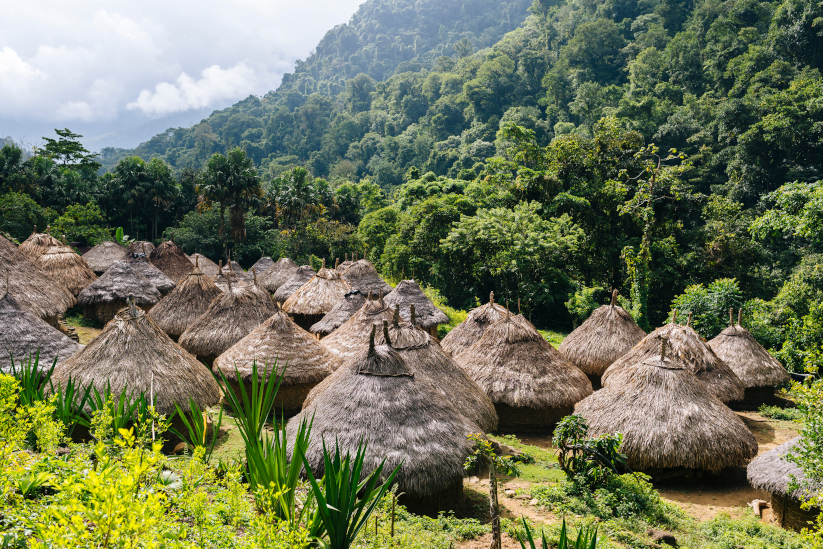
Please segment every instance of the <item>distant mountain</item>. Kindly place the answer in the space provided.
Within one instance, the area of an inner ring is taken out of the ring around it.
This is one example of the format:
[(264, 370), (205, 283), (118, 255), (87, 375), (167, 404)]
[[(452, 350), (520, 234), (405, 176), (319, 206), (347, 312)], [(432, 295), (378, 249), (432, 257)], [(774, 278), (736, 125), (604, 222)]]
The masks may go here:
[(199, 109), (173, 114), (139, 124), (128, 128), (94, 136), (85, 136), (82, 140), (85, 147), (92, 151), (98, 152), (107, 147), (117, 148), (132, 149), (159, 133), (169, 128), (184, 127), (189, 127), (207, 117), (213, 109)]

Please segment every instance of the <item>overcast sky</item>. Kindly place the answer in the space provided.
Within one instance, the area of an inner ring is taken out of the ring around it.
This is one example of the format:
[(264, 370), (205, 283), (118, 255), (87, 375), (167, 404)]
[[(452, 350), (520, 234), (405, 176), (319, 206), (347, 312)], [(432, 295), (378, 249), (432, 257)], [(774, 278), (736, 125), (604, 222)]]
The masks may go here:
[(283, 73), (292, 71), (295, 59), (306, 58), (326, 31), (338, 24), (347, 22), (362, 0), (25, 0), (21, 2), (4, 2), (0, 19), (0, 137), (10, 135), (16, 139), (36, 140), (46, 128), (65, 127), (81, 129), (87, 136), (122, 130), (154, 120), (182, 121), (228, 105), (251, 94), (261, 95), (278, 86)]

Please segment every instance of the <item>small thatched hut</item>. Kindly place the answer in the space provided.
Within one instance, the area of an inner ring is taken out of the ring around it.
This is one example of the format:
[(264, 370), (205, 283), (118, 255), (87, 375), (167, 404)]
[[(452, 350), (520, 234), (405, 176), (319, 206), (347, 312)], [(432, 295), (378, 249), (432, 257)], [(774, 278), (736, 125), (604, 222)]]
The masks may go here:
[(255, 269), (258, 275), (258, 276), (265, 272), (271, 267), (275, 265), (275, 263), (273, 259), (267, 256), (263, 256), (252, 265), (252, 269)]
[(258, 278), (260, 285), (270, 292), (275, 292), (284, 284), (296, 273), (298, 266), (294, 261), (289, 258), (281, 258), (263, 273)]
[(620, 452), (628, 457), (627, 464), (631, 469), (645, 471), (654, 476), (673, 470), (699, 470), (718, 471), (725, 468), (744, 465), (757, 454), (758, 446), (754, 436), (738, 416), (710, 393), (681, 360), (668, 355), (666, 338), (659, 340), (657, 354), (640, 357), (632, 366), (634, 374), (623, 383), (609, 384), (575, 406), (575, 413), (587, 419), (590, 435), (621, 432), (624, 436)]
[(366, 300), (365, 296), (359, 291), (355, 289), (347, 292), (341, 300), (319, 321), (310, 327), (310, 332), (322, 338), (328, 335), (338, 328), (354, 315), (357, 311), (361, 309)]
[[(805, 473), (794, 463), (784, 457), (802, 441), (801, 437), (797, 437), (757, 457), (748, 465), (747, 476), (750, 484), (756, 489), (771, 493), (771, 510), (773, 519), (782, 527), (798, 531), (804, 528), (812, 528), (813, 523), (823, 511), (820, 507), (802, 508), (803, 502), (821, 493), (823, 486), (816, 491), (807, 489)], [(792, 479), (801, 486), (797, 489), (789, 490)]]
[(606, 371), (601, 378), (603, 386), (615, 383), (621, 383), (633, 375), (633, 369), (645, 359), (658, 356), (662, 338), (668, 341), (668, 356), (673, 360), (679, 360), (694, 373), (698, 380), (704, 383), (711, 394), (724, 403), (742, 400), (744, 395), (744, 386), (734, 372), (719, 358), (699, 335), (689, 325), (679, 325), (673, 322), (655, 330), (622, 357), (614, 362)]
[(152, 264), (146, 256), (141, 254), (136, 257), (132, 257), (127, 260), (130, 265), (152, 283), (160, 292), (164, 296), (168, 294), (175, 288), (176, 284), (160, 270)]
[(202, 272), (196, 263), (195, 267), (179, 285), (156, 305), (152, 309), (149, 314), (159, 327), (174, 340), (177, 341), (182, 333), (198, 318), (205, 313), (212, 301), (223, 292)]
[(2, 290), (4, 294), (0, 301), (0, 372), (11, 372), (11, 356), (17, 365), (22, 360), (39, 355), (39, 363), (41, 368), (49, 368), (55, 359), (62, 362), (81, 350), (82, 346), (74, 342), (61, 332), (19, 305), (12, 295), (6, 289), (4, 280)]
[(408, 322), (410, 318), (410, 306), (415, 305), (418, 326), (436, 337), (438, 325), (448, 323), (449, 319), (447, 315), (431, 302), (419, 286), (414, 280), (403, 280), (396, 287), (385, 299), (387, 304), (392, 307), (399, 307), (401, 317)]
[(110, 241), (106, 241), (95, 246), (90, 250), (83, 254), (83, 258), (89, 266), (98, 276), (102, 274), (116, 261), (121, 260), (126, 257), (126, 248), (118, 243)]
[(338, 265), (336, 265), (335, 270), (342, 274), (351, 266), (355, 263), (354, 256), (353, 253), (351, 261), (346, 253), (343, 262)]
[(563, 340), (558, 349), (563, 356), (587, 375), (595, 388), (600, 388), (600, 378), (610, 365), (625, 354), (647, 335), (634, 321), (629, 313), (616, 304), (617, 290), (613, 290), (610, 305), (598, 307), (586, 321)]
[(235, 261), (231, 260), (227, 260), (226, 264), (222, 267), (222, 271), (225, 275), (226, 272), (231, 270), (240, 280), (246, 283), (251, 283), (252, 279), (251, 273), (244, 271), (240, 264)]
[(738, 313), (738, 324), (734, 325), (732, 318), (732, 313), (730, 309), (730, 326), (722, 331), (718, 336), (708, 342), (709, 347), (714, 351), (721, 360), (731, 368), (746, 388), (741, 406), (758, 408), (761, 404), (773, 401), (775, 387), (789, 383), (791, 379), (783, 365), (777, 360), (762, 346), (756, 341), (749, 331), (740, 325), (742, 309)]
[(162, 271), (167, 276), (177, 284), (184, 279), (192, 269), (191, 263), (182, 250), (177, 244), (172, 241), (166, 241), (150, 252), (149, 258), (152, 264)]
[(299, 267), (290, 278), (276, 290), (273, 297), (279, 303), (284, 303), (290, 296), (313, 278), (317, 274), (310, 265), (305, 265)]
[(221, 259), (218, 264), (218, 274), (211, 278), (212, 280), (217, 287), (224, 293), (228, 291), (230, 280), (232, 286), (247, 286), (246, 282), (240, 279), (232, 269), (224, 269)]
[(144, 253), (148, 256), (155, 250), (155, 246), (152, 242), (148, 241), (131, 241), (127, 247), (127, 255), (131, 256), (136, 253)]
[(495, 303), (494, 292), (491, 292), (489, 303), (470, 311), (465, 321), (452, 329), (443, 339), (441, 343), (442, 348), (453, 357), (459, 354), (478, 341), (488, 327), (506, 316), (507, 309)]
[(351, 265), (343, 271), (338, 271), (346, 282), (353, 288), (366, 295), (372, 292), (376, 294), (381, 292), (384, 296), (390, 293), (393, 289), (378, 273), (376, 269), (372, 263), (365, 259), (361, 259)]
[(335, 331), (321, 341), (326, 348), (343, 363), (353, 359), (368, 348), (369, 335), (374, 325), (382, 325), (382, 320), (393, 320), (393, 311), (386, 304), (381, 295), (374, 301), (370, 295), (361, 308)]
[(211, 301), (206, 311), (186, 328), (180, 337), (179, 342), (182, 347), (210, 365), (220, 355), (226, 351), (272, 315), (271, 308), (265, 303), (246, 285), (237, 285), (230, 282), (226, 291)]
[(146, 311), (150, 310), (162, 297), (160, 291), (147, 279), (124, 260), (116, 262), (100, 277), (81, 292), (77, 297), (78, 304), (82, 306), (87, 314), (95, 316), (102, 322), (107, 322), (113, 318), (117, 312), (126, 305), (129, 296), (133, 296), (136, 304)]
[(22, 242), (18, 248), (19, 251), (32, 260), (36, 259), (40, 255), (46, 252), (51, 246), (60, 246), (62, 243), (57, 239), (50, 235), (50, 227), (47, 227), (47, 233), (37, 233), (37, 228), (35, 225), (33, 232), (26, 240)]
[(283, 304), (283, 310), (293, 317), (298, 325), (307, 330), (316, 322), (320, 321), (324, 315), (332, 310), (351, 288), (334, 269), (325, 269), (325, 259), (321, 268), (313, 278), (293, 293)]
[(85, 288), (98, 278), (82, 257), (75, 252), (70, 246), (60, 243), (50, 247), (34, 259), (34, 263), (41, 271), (62, 283), (75, 297)]
[(479, 428), (470, 422), (438, 391), (427, 381), (417, 375), (413, 366), (409, 364), (389, 345), (375, 345), (373, 331), (365, 350), (344, 366), (347, 375), (340, 375), (307, 407), (288, 423), (289, 445), (293, 446), (301, 420), (313, 421), (306, 458), (314, 474), (319, 477), (324, 474), (323, 453), (324, 444), (333, 451), (336, 444), (342, 453), (355, 454), (360, 443), (366, 443), (364, 471), (372, 471), (385, 459), (383, 479), (402, 463), (395, 479), (402, 502), (410, 511), (434, 515), (441, 511), (454, 510), (462, 498), (463, 463), (473, 447), (467, 436)]
[(220, 268), (217, 264), (201, 254), (196, 253), (189, 256), (190, 262), (197, 265), (201, 272), (212, 279), (219, 274)]
[(0, 284), (7, 284), (2, 287), (4, 292), (8, 292), (18, 304), (27, 309), (37, 317), (42, 319), (56, 328), (58, 324), (58, 316), (77, 303), (75, 297), (64, 285), (41, 271), (29, 258), (19, 251), (17, 247), (0, 235)]
[(275, 363), (277, 368), (276, 376), (285, 370), (275, 403), (278, 415), (282, 409), (288, 417), (299, 412), (308, 393), (339, 366), (336, 360), (320, 342), (293, 322), (279, 306), (274, 314), (215, 360), (213, 368), (223, 373), (237, 394), (239, 386), (237, 376), (238, 372), (245, 386), (249, 387), (255, 361), (261, 381), (270, 376)]

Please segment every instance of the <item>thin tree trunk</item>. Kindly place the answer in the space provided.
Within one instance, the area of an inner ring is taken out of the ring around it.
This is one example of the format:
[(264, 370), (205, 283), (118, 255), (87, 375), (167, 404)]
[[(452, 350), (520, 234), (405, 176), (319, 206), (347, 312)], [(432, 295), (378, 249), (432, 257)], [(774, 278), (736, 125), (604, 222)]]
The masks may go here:
[(497, 488), (496, 469), (494, 460), (487, 460), (489, 467), (489, 483), (490, 505), (490, 509), (492, 532), (492, 540), (489, 549), (502, 549), (502, 543)]

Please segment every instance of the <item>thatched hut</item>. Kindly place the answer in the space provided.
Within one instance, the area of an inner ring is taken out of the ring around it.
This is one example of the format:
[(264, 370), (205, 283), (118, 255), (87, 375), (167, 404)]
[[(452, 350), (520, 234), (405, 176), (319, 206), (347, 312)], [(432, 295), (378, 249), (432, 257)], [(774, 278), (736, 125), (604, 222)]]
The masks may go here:
[(339, 365), (337, 361), (320, 342), (292, 321), (284, 311), (278, 307), (274, 314), (215, 360), (213, 368), (220, 371), (226, 377), (236, 394), (239, 387), (238, 373), (245, 386), (249, 386), (253, 372), (253, 365), (256, 361), (260, 381), (269, 377), (276, 364), (277, 371), (273, 375), (278, 375), (285, 370), (275, 403), (278, 415), (282, 410), (288, 417), (299, 412), (308, 393), (320, 382), (331, 374)]
[(152, 283), (160, 292), (164, 296), (168, 294), (175, 288), (176, 284), (160, 270), (152, 264), (145, 255), (141, 254), (136, 257), (132, 257), (127, 260), (130, 265)]
[(81, 350), (82, 346), (70, 339), (60, 331), (34, 315), (19, 304), (7, 290), (3, 280), (3, 296), (0, 300), (0, 372), (11, 372), (11, 356), (18, 365), (21, 360), (39, 355), (40, 368), (49, 368), (55, 359), (62, 362)]
[(205, 313), (212, 301), (223, 292), (200, 270), (196, 262), (195, 267), (179, 285), (156, 305), (152, 309), (149, 314), (159, 327), (174, 340), (177, 341), (182, 333), (198, 318)]
[(563, 356), (587, 375), (595, 388), (600, 388), (600, 378), (610, 365), (625, 354), (647, 335), (634, 321), (629, 313), (616, 304), (617, 290), (613, 290), (610, 305), (602, 306), (596, 309), (583, 324), (569, 334), (560, 345), (558, 349)]
[(163, 272), (167, 276), (177, 284), (184, 279), (192, 269), (191, 263), (182, 250), (177, 244), (172, 241), (166, 241), (150, 252), (149, 257), (151, 263)]
[(253, 266), (250, 271), (251, 277), (251, 281), (248, 285), (249, 288), (268, 309), (271, 315), (280, 310), (280, 308), (277, 303), (273, 300), (271, 294), (260, 285), (256, 270)]
[(265, 272), (271, 267), (275, 265), (275, 263), (273, 259), (267, 256), (263, 256), (252, 265), (252, 269), (255, 269), (258, 275), (258, 276)]
[(307, 330), (316, 322), (320, 321), (324, 315), (332, 310), (351, 288), (347, 282), (341, 278), (340, 274), (331, 269), (325, 269), (325, 259), (321, 268), (314, 277), (293, 293), (283, 304), (283, 310), (293, 317), (297, 324)]
[(219, 269), (218, 274), (211, 278), (212, 280), (219, 289), (223, 292), (228, 292), (229, 282), (230, 280), (232, 286), (248, 286), (245, 280), (241, 279), (233, 269), (224, 269), (222, 261), (221, 259), (218, 264)]
[(242, 281), (246, 283), (251, 283), (252, 279), (252, 273), (244, 271), (240, 264), (235, 261), (229, 259), (226, 263), (222, 268), (224, 274), (230, 270)]
[(226, 351), (272, 315), (271, 309), (246, 284), (238, 285), (230, 282), (225, 292), (213, 299), (204, 313), (188, 326), (179, 339), (180, 345), (185, 349), (210, 365), (220, 355)]
[(444, 337), (441, 343), (442, 348), (453, 357), (459, 354), (478, 341), (488, 327), (506, 316), (507, 309), (495, 303), (494, 292), (491, 292), (489, 302), (482, 306), (474, 309), (468, 313), (466, 320), (455, 327)]
[(769, 403), (774, 400), (774, 391), (776, 386), (787, 384), (792, 380), (783, 365), (755, 340), (748, 330), (740, 325), (742, 309), (738, 313), (738, 325), (733, 324), (732, 313), (730, 309), (730, 326), (722, 331), (718, 336), (708, 342), (709, 346), (724, 363), (730, 367), (741, 381), (745, 388), (744, 397), (741, 403), (742, 407), (758, 407), (764, 403)]
[(572, 412), (573, 405), (593, 392), (590, 380), (547, 342), (527, 320), (519, 316), (508, 315), (487, 328), (479, 340), (468, 349), (454, 357), (455, 362), (488, 394), (496, 408), (500, 430), (539, 430), (550, 429), (561, 419)]
[(758, 446), (754, 436), (737, 415), (711, 394), (686, 365), (676, 356), (668, 356), (667, 339), (658, 340), (658, 349), (655, 354), (642, 356), (631, 365), (634, 374), (623, 383), (609, 384), (575, 406), (575, 413), (587, 419), (590, 435), (620, 432), (624, 435), (620, 452), (627, 456), (627, 464), (631, 469), (645, 471), (654, 476), (669, 474), (674, 470), (718, 471), (730, 467), (743, 466), (757, 454)]
[(78, 304), (83, 307), (86, 314), (94, 316), (104, 323), (112, 319), (118, 311), (126, 305), (129, 296), (133, 296), (136, 304), (146, 311), (150, 310), (162, 297), (160, 291), (147, 279), (135, 269), (125, 259), (116, 262), (100, 277), (81, 292), (77, 297)]
[(322, 339), (322, 344), (343, 363), (353, 359), (363, 353), (368, 347), (369, 335), (374, 325), (382, 325), (382, 320), (393, 320), (393, 311), (386, 304), (382, 296), (375, 300), (369, 297), (360, 309), (336, 330), (328, 336)]
[(298, 269), (298, 265), (294, 261), (289, 258), (281, 258), (272, 266), (259, 276), (259, 283), (268, 291), (274, 293), (294, 275)]
[(354, 315), (357, 311), (361, 309), (366, 300), (365, 296), (358, 290), (354, 289), (347, 292), (341, 300), (319, 321), (311, 326), (310, 332), (321, 338), (328, 335), (338, 328)]
[(343, 262), (335, 266), (335, 270), (342, 274), (350, 267), (355, 263), (354, 256), (353, 253), (351, 261), (346, 253)]
[(106, 241), (97, 245), (82, 255), (83, 258), (89, 266), (98, 276), (102, 274), (116, 261), (121, 260), (126, 257), (126, 248), (118, 243), (110, 241)]
[[(816, 490), (810, 490), (806, 485), (807, 481), (804, 473), (796, 464), (786, 459), (786, 455), (801, 442), (801, 437), (797, 437), (757, 457), (748, 465), (747, 476), (749, 483), (756, 489), (765, 491), (771, 494), (771, 510), (773, 519), (782, 527), (798, 531), (807, 528), (812, 528), (814, 522), (823, 511), (820, 507), (802, 508), (803, 503), (812, 497), (823, 495), (823, 485)], [(793, 480), (801, 486), (793, 490), (789, 489)]]
[(75, 297), (85, 288), (98, 278), (82, 257), (75, 252), (70, 246), (60, 243), (50, 247), (34, 259), (34, 263), (41, 271), (62, 283)]
[(402, 462), (395, 479), (402, 502), (410, 511), (437, 516), (437, 512), (455, 509), (462, 497), (463, 463), (472, 450), (472, 445), (466, 436), (479, 428), (470, 422), (438, 391), (427, 381), (417, 375), (413, 366), (406, 362), (390, 345), (375, 345), (373, 330), (368, 344), (357, 357), (342, 367), (347, 374), (338, 376), (317, 398), (288, 424), (289, 445), (293, 446), (301, 420), (313, 421), (306, 458), (314, 474), (319, 477), (324, 474), (323, 444), (333, 452), (336, 444), (342, 453), (354, 454), (361, 443), (366, 443), (364, 471), (372, 471), (385, 459), (382, 475), (386, 477)]
[(305, 265), (299, 267), (289, 279), (276, 290), (273, 297), (279, 303), (284, 303), (290, 296), (313, 278), (317, 274), (310, 265)]
[(212, 278), (218, 275), (220, 271), (220, 267), (215, 263), (201, 254), (196, 253), (189, 256), (190, 262), (197, 265), (201, 272), (207, 276)]
[(46, 252), (51, 246), (58, 246), (62, 244), (59, 240), (50, 235), (50, 227), (47, 227), (47, 233), (37, 233), (37, 227), (34, 226), (33, 232), (26, 240), (22, 242), (18, 248), (19, 251), (32, 260), (36, 259), (40, 255)]
[(376, 293), (382, 293), (384, 296), (392, 292), (393, 288), (380, 276), (372, 263), (365, 259), (361, 259), (351, 265), (343, 271), (338, 271), (343, 279), (353, 288), (366, 295), (371, 292)]
[(17, 247), (0, 235), (0, 284), (5, 283), (3, 290), (8, 292), (18, 304), (27, 309), (37, 317), (42, 319), (56, 328), (58, 324), (58, 316), (77, 303), (75, 297), (64, 285), (41, 271), (29, 258), (19, 251)]
[(429, 331), (431, 335), (437, 337), (437, 325), (449, 323), (448, 316), (429, 300), (415, 280), (403, 280), (396, 287), (385, 299), (387, 304), (392, 307), (399, 307), (401, 317), (408, 322), (410, 318), (410, 306), (414, 304), (417, 314), (417, 325), (424, 330)]
[(615, 383), (621, 383), (633, 375), (633, 369), (645, 359), (658, 355), (662, 339), (668, 340), (668, 356), (673, 360), (679, 360), (694, 373), (698, 380), (704, 383), (711, 394), (724, 403), (742, 400), (744, 395), (744, 387), (738, 376), (712, 350), (700, 336), (689, 325), (679, 325), (673, 322), (652, 332), (626, 354), (614, 362), (606, 371), (601, 378), (603, 386)]
[(131, 256), (136, 253), (144, 253), (148, 256), (155, 250), (155, 246), (152, 242), (148, 241), (131, 241), (127, 247), (127, 255)]

